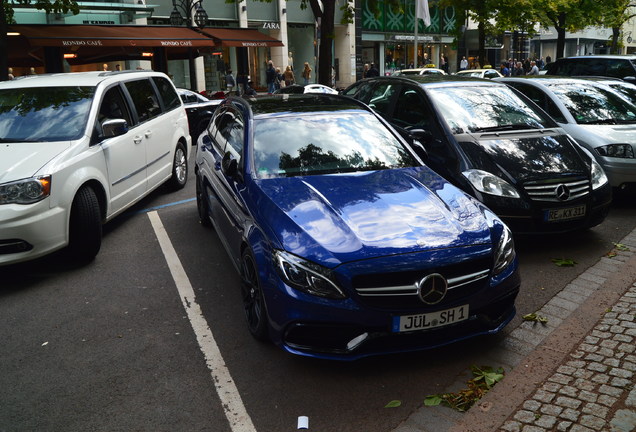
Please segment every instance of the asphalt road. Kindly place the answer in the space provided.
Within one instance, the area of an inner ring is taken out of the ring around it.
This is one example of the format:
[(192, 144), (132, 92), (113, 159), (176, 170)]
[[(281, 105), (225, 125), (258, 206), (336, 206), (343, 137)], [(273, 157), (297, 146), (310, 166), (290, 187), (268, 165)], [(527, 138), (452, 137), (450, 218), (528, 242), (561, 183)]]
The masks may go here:
[[(423, 353), (372, 358), (353, 363), (326, 362), (292, 356), (271, 345), (252, 340), (244, 324), (237, 276), (214, 232), (199, 225), (194, 194), (193, 172), (185, 189), (174, 194), (159, 190), (128, 212), (106, 226), (102, 250), (93, 263), (77, 268), (57, 254), (29, 263), (0, 268), (0, 432), (31, 431), (151, 431), (277, 432), (296, 430), (298, 416), (309, 416), (309, 431), (349, 431), (388, 432), (421, 406), (426, 395), (443, 392), (468, 370), (474, 362), (521, 322), (521, 315), (538, 310), (576, 276), (614, 248), (613, 244), (630, 232), (636, 223), (634, 197), (616, 200), (609, 218), (599, 227), (577, 234), (516, 239), (522, 274), (522, 289), (517, 301), (518, 316), (500, 336), (482, 338)], [(201, 325), (192, 325), (192, 300), (178, 290), (184, 282), (173, 277), (149, 215), (157, 215), (186, 275), (185, 285), (190, 285), (203, 322), (212, 335), (203, 336), (204, 345), (212, 339), (221, 355), (207, 355), (196, 338)], [(224, 398), (235, 391), (233, 402), (243, 408), (250, 421), (239, 420)], [(207, 366), (216, 360), (231, 378), (223, 379)], [(575, 259), (575, 267), (556, 267), (551, 258)], [(392, 399), (402, 401), (400, 408), (384, 408)]]

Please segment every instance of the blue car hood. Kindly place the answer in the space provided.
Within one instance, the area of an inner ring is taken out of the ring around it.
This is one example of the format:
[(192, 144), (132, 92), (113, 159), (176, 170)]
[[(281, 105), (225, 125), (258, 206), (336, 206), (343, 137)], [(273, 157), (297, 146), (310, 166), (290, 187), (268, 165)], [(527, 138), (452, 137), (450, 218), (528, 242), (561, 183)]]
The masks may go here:
[(383, 256), (486, 243), (491, 243), (489, 226), (481, 205), (425, 167), (417, 168), (385, 170), (361, 173), (268, 179), (256, 182), (261, 195), (257, 205), (259, 214), (284, 249), (322, 264), (331, 266), (346, 262)]

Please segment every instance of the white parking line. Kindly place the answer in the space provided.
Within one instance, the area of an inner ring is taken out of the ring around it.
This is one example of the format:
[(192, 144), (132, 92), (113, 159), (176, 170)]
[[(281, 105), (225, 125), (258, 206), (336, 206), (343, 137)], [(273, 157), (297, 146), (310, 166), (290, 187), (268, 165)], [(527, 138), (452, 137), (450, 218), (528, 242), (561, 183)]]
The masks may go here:
[(226, 416), (233, 432), (255, 432), (256, 430), (247, 412), (234, 382), (226, 366), (212, 333), (204, 317), (186, 273), (173, 247), (162, 223), (156, 211), (151, 211), (148, 215), (180, 296), (181, 300), (196, 336), (200, 348), (204, 356)]

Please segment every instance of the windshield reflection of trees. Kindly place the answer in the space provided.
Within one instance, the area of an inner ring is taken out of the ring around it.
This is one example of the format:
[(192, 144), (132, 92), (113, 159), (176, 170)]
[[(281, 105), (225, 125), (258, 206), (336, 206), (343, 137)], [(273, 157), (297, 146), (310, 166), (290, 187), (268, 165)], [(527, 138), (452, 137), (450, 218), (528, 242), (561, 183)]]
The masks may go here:
[(552, 86), (552, 88), (579, 124), (592, 124), (607, 121), (618, 123), (630, 123), (636, 121), (636, 107), (618, 96), (600, 89), (581, 85), (573, 85), (566, 89), (560, 87)]
[(47, 109), (57, 110), (62, 107), (67, 107), (77, 102), (92, 99), (94, 91), (92, 87), (47, 87), (43, 88), (24, 88), (3, 90), (0, 94), (0, 114), (14, 111), (21, 116), (26, 116), (31, 112), (35, 112)]
[(350, 154), (340, 157), (331, 151), (325, 152), (319, 147), (311, 143), (306, 146), (298, 149), (298, 156), (294, 157), (284, 152), (280, 156), (279, 168), (287, 173), (287, 176), (309, 174), (318, 174), (348, 172), (363, 170), (374, 170), (387, 169), (386, 164), (377, 158), (364, 160), (361, 154), (357, 151), (352, 151)]

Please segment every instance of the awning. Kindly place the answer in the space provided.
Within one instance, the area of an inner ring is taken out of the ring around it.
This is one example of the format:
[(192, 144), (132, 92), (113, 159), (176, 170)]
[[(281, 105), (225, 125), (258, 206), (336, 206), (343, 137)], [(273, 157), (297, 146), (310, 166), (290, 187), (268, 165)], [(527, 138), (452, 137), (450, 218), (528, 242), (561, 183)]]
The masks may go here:
[(248, 28), (198, 28), (197, 30), (206, 35), (210, 36), (214, 41), (216, 46), (233, 47), (270, 47), (283, 46), (282, 42), (257, 30)]
[(155, 26), (143, 26), (139, 25), (131, 26), (65, 25), (9, 25), (9, 31), (18, 33), (29, 41), (31, 46), (48, 47), (63, 47), (67, 48), (78, 47), (162, 47), (170, 48), (179, 47), (211, 47), (215, 45), (213, 40), (193, 30), (183, 27)]

